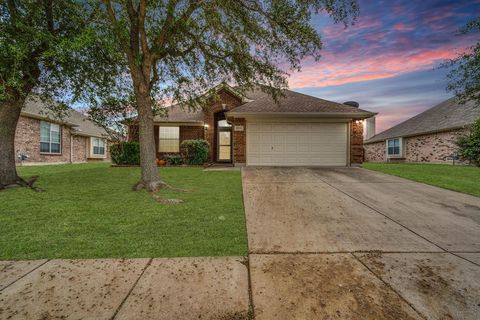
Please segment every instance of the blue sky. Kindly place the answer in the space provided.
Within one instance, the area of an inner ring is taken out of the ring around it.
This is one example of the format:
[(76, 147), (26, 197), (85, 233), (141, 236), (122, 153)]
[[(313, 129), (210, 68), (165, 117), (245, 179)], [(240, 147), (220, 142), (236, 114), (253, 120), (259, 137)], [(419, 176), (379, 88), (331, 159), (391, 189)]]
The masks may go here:
[(437, 68), (440, 63), (457, 55), (478, 40), (472, 36), (458, 36), (457, 32), (460, 27), (480, 14), (480, 0), (464, 1), (426, 0), (422, 1), (400, 0), (376, 1), (360, 0), (360, 15), (355, 25), (345, 28), (340, 24), (333, 24), (327, 16), (317, 16), (312, 20), (321, 35), (323, 44), (322, 58), (316, 62), (308, 58), (303, 61), (302, 72), (290, 75), (289, 84), (293, 90), (340, 102), (351, 100), (358, 101), (363, 108), (379, 113), (377, 120), (377, 132), (382, 131), (452, 96), (445, 91), (446, 83), (446, 70)]

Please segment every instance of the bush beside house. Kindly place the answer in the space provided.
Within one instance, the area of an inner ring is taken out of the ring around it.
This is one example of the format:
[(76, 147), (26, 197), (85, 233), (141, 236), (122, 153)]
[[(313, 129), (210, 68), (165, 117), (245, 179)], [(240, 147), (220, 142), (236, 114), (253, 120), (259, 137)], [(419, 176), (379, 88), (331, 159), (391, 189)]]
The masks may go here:
[(469, 161), (473, 164), (480, 166), (480, 118), (470, 125), (467, 131), (464, 135), (460, 136), (456, 143), (459, 148), (459, 154), (461, 158)]
[(140, 146), (138, 142), (121, 142), (111, 146), (110, 150), (112, 162), (118, 165), (140, 165)]
[(181, 152), (186, 164), (193, 165), (201, 165), (208, 161), (209, 148), (209, 144), (206, 140), (200, 139), (193, 139), (191, 140), (184, 140), (181, 144)]

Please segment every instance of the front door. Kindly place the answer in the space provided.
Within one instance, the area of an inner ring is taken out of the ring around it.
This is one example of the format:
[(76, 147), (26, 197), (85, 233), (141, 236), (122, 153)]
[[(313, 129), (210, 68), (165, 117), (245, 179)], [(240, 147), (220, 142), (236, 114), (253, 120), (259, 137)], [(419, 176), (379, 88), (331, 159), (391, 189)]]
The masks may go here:
[(222, 119), (217, 121), (217, 158), (216, 156), (218, 162), (232, 162), (232, 126), (224, 119)]
[(218, 140), (217, 160), (220, 162), (231, 162), (232, 159), (231, 154), (232, 145), (231, 140), (232, 142), (231, 135), (232, 135), (231, 128), (219, 128), (218, 131)]

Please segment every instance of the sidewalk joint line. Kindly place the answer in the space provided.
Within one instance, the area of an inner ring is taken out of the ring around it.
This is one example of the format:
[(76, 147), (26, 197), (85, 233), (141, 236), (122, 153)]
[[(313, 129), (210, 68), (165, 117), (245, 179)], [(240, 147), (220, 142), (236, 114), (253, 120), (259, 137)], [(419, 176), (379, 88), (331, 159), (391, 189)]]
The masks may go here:
[(46, 261), (40, 264), (29, 271), (23, 275), (7, 285), (5, 287), (1, 288), (0, 287), (0, 291), (2, 291), (7, 288), (14, 284), (25, 277), (39, 268), (43, 266), (47, 263), (51, 261), (51, 259), (47, 259)]
[(153, 260), (153, 258), (150, 258), (140, 274), (128, 292), (120, 304), (117, 308), (114, 313), (110, 319), (112, 320), (116, 318), (117, 315), (125, 303), (128, 298), (131, 294), (137, 285), (139, 281), (140, 280), (147, 269), (151, 264)]
[(352, 256), (379, 280), (385, 285), (401, 299), (415, 311), (418, 315), (424, 319), (427, 319), (427, 317), (417, 310), (413, 305), (388, 283), (385, 281), (370, 268), (353, 253), (351, 253)]

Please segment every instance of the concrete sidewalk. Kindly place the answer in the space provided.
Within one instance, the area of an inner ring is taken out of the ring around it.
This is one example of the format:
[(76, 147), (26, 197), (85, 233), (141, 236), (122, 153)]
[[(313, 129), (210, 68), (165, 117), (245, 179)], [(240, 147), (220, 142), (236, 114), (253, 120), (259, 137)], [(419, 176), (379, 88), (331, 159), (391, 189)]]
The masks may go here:
[(237, 257), (201, 258), (145, 259), (67, 260), (51, 260), (10, 262), (0, 261), (0, 319), (165, 319), (247, 319), (249, 314), (248, 270), (244, 258)]

